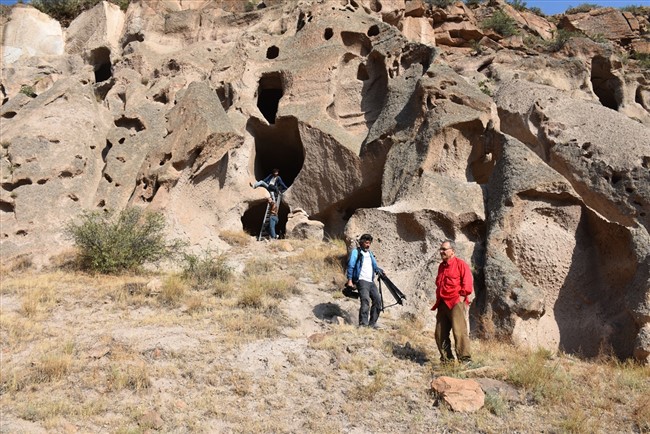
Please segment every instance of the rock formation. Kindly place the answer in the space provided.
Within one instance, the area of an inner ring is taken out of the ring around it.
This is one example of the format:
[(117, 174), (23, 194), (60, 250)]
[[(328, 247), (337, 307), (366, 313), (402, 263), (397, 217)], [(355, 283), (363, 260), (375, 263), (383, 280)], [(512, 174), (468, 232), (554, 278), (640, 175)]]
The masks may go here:
[[(248, 187), (277, 166), (289, 187), (280, 210), (280, 229), (292, 237), (348, 236), (372, 232), (380, 264), (409, 296), (405, 311), (426, 315), (434, 295), (433, 279), (440, 259), (436, 248), (445, 237), (458, 242), (458, 254), (473, 264), (477, 293), (473, 321), (482, 333), (497, 333), (523, 345), (547, 347), (592, 356), (610, 348), (621, 357), (650, 358), (650, 75), (637, 58), (647, 51), (648, 18), (612, 8), (548, 19), (495, 0), (473, 7), (460, 2), (441, 9), (421, 0), (276, 0), (248, 12), (228, 1), (132, 1), (126, 12), (105, 1), (75, 18), (67, 28), (30, 6), (16, 5), (2, 24), (2, 64), (0, 138), (3, 153), (0, 197), (2, 261), (28, 255), (40, 265), (71, 244), (62, 233), (66, 222), (85, 210), (117, 211), (134, 205), (164, 212), (173, 235), (195, 246), (228, 249), (219, 232), (242, 229), (256, 236), (266, 205), (264, 191)], [(518, 31), (507, 36), (484, 23), (500, 10)], [(561, 40), (559, 29), (573, 33)]]

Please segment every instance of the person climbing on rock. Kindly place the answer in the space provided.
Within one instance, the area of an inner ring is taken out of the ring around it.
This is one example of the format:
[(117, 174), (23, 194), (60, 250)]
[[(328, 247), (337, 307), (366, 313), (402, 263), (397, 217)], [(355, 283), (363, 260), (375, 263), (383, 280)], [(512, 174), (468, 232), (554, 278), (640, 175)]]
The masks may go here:
[(270, 196), (268, 199), (268, 203), (270, 207), (269, 210), (269, 232), (272, 239), (277, 239), (278, 237), (275, 229), (278, 222), (278, 208), (276, 202)]
[(250, 184), (251, 187), (256, 188), (262, 186), (266, 188), (271, 194), (276, 193), (284, 193), (288, 188), (279, 175), (279, 171), (276, 167), (272, 171), (272, 173), (262, 180)]

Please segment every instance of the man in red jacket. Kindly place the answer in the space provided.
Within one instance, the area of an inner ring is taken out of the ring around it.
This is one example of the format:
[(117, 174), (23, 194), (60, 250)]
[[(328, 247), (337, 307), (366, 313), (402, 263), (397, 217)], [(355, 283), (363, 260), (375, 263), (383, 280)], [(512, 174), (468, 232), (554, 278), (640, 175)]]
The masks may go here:
[(446, 239), (441, 245), (440, 250), (442, 261), (438, 269), (438, 274), (436, 280), (436, 302), (431, 310), (437, 310), (435, 336), (436, 342), (441, 355), (441, 361), (446, 362), (455, 360), (451, 348), (450, 332), (453, 332), (455, 344), (456, 355), (459, 361), (467, 362), (471, 361), (470, 344), (466, 320), (466, 311), (469, 305), (469, 296), (473, 290), (473, 280), (471, 271), (467, 263), (455, 256), (455, 242)]

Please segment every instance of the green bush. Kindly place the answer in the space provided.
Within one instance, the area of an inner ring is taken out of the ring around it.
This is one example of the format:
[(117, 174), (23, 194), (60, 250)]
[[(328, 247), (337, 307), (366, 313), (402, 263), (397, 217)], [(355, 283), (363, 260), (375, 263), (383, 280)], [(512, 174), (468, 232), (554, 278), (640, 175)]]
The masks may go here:
[(511, 0), (507, 2), (507, 3), (515, 9), (519, 11), (523, 11), (527, 10), (527, 5), (526, 1), (522, 0)]
[(579, 33), (569, 31), (565, 29), (558, 29), (554, 34), (553, 40), (549, 41), (546, 47), (548, 51), (556, 52), (562, 49), (571, 38), (581, 36)]
[(627, 5), (629, 6), (621, 7), (620, 10), (624, 12), (629, 12), (635, 15), (650, 15), (650, 6), (632, 5)]
[(572, 14), (588, 12), (594, 9), (600, 8), (600, 6), (596, 4), (587, 3), (583, 3), (575, 7), (569, 7), (565, 12), (565, 14)]
[(96, 211), (83, 213), (79, 223), (69, 222), (66, 227), (66, 233), (75, 243), (79, 250), (80, 264), (82, 268), (102, 273), (115, 273), (128, 270), (136, 270), (147, 262), (156, 262), (164, 257), (172, 257), (180, 253), (184, 244), (177, 240), (167, 243), (164, 236), (165, 223), (164, 216), (158, 212), (145, 212), (138, 208), (127, 208), (116, 216)]
[(631, 58), (638, 61), (641, 68), (646, 70), (650, 70), (650, 54), (644, 53), (640, 53), (636, 52), (631, 55)]
[(216, 282), (227, 282), (232, 278), (233, 274), (232, 268), (228, 266), (224, 255), (214, 255), (209, 251), (205, 251), (201, 256), (190, 254), (184, 254), (184, 260), (185, 264), (183, 268), (182, 278), (192, 283), (192, 288), (199, 289), (204, 289), (210, 286)]
[(255, 8), (255, 4), (254, 2), (249, 0), (245, 5), (244, 8), (245, 12), (250, 12), (254, 10)]
[(465, 4), (470, 7), (475, 7), (480, 5), (482, 1), (483, 0), (464, 0)]
[[(32, 0), (31, 5), (42, 12), (59, 21), (63, 26), (67, 27), (70, 23), (74, 19), (83, 12), (92, 8), (103, 0)], [(107, 0), (117, 5), (124, 11), (127, 7), (131, 0)]]
[(430, 5), (442, 8), (449, 6), (455, 3), (455, 0), (426, 0), (426, 3), (430, 4)]
[(38, 95), (35, 92), (33, 86), (23, 85), (20, 90), (19, 92), (23, 94), (32, 98), (34, 98)]
[(496, 10), (492, 16), (482, 22), (482, 26), (485, 28), (489, 28), (493, 30), (501, 35), (506, 37), (515, 35), (519, 33), (516, 23), (514, 19), (504, 12), (500, 10)]

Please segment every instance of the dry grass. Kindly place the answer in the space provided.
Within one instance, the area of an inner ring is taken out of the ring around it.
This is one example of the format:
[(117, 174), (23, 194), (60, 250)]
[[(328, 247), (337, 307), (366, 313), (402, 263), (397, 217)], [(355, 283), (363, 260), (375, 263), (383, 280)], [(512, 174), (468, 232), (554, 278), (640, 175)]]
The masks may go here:
[(304, 242), (298, 245), (297, 250), (299, 254), (288, 257), (287, 264), (297, 277), (308, 276), (313, 282), (330, 282), (334, 279), (340, 281), (344, 273), (344, 263), (347, 253), (344, 241), (338, 239), (327, 242), (303, 244)]
[(238, 247), (247, 246), (251, 242), (252, 238), (249, 234), (242, 230), (240, 231), (231, 231), (228, 230), (220, 232), (219, 237), (227, 243), (232, 246), (240, 246)]
[(258, 276), (256, 275), (271, 273), (277, 266), (277, 259), (273, 258), (259, 258), (255, 257), (248, 260), (246, 263), (244, 270), (244, 274), (247, 276)]
[(525, 392), (529, 393), (536, 402), (562, 403), (571, 398), (572, 391), (570, 378), (567, 374), (565, 367), (546, 350), (538, 350), (514, 361), (509, 370), (507, 378), (512, 384), (522, 387)]
[(124, 364), (117, 364), (111, 367), (107, 380), (107, 389), (114, 392), (127, 389), (137, 392), (151, 387), (151, 382), (147, 368), (144, 363), (122, 365)]
[[(457, 365), (440, 366), (431, 327), (419, 315), (403, 315), (399, 309), (382, 314), (383, 330), (329, 324), (316, 318), (308, 307), (298, 315), (291, 315), (298, 304), (339, 303), (323, 285), (304, 284), (304, 276), (315, 282), (333, 273), (341, 280), (340, 256), (345, 250), (336, 243), (295, 244), (295, 251), (273, 251), (271, 242), (260, 246), (254, 262), (234, 247), (233, 260), (245, 264), (246, 272), (233, 275), (227, 282), (209, 280), (204, 290), (190, 290), (188, 281), (176, 275), (158, 275), (162, 286), (149, 286), (150, 276), (94, 276), (73, 272), (13, 273), (3, 276), (0, 333), (2, 360), (0, 367), (0, 401), (3, 411), (2, 431), (29, 432), (30, 425), (10, 425), (18, 420), (48, 432), (247, 432), (344, 432), (353, 426), (365, 432), (650, 432), (650, 367), (605, 357), (591, 361), (545, 351), (525, 351), (495, 340), (472, 341), (474, 360), (488, 369), (476, 374)], [(429, 386), (433, 377), (441, 375), (459, 377), (486, 376), (513, 384), (523, 397), (517, 402), (497, 393), (487, 394), (484, 408), (472, 414), (458, 414), (435, 404)], [(277, 258), (284, 260), (286, 268), (268, 268)], [(347, 301), (350, 313), (356, 314), (358, 303)], [(151, 418), (160, 414), (162, 423)]]
[(166, 278), (163, 284), (159, 295), (159, 299), (162, 304), (169, 306), (178, 306), (183, 300), (187, 291), (187, 285), (180, 276), (172, 275)]

